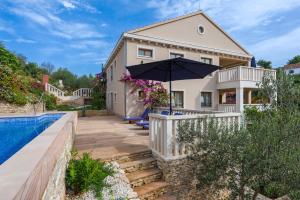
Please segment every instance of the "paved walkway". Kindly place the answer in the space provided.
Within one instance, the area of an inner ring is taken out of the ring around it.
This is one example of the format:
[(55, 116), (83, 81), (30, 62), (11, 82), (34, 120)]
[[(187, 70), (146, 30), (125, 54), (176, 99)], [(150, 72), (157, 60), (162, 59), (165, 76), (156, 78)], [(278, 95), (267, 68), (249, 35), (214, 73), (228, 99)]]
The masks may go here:
[(109, 159), (113, 158), (117, 156), (121, 156), (142, 151), (148, 149), (149, 138), (148, 135), (148, 131), (142, 129), (132, 124), (129, 124), (123, 121), (117, 116), (99, 116), (95, 117), (87, 117), (79, 118), (78, 123), (77, 132), (75, 138), (75, 146), (80, 153), (86, 152), (90, 152), (93, 158), (98, 159)]

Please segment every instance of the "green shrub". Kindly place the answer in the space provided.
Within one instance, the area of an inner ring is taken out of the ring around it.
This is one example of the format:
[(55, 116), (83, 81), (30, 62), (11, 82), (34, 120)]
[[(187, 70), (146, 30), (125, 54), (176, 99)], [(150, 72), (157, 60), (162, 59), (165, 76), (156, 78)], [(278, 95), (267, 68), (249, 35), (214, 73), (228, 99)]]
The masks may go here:
[(56, 108), (56, 97), (52, 94), (47, 94), (45, 93), (43, 98), (45, 103), (45, 105), (47, 110), (55, 110)]
[(102, 191), (104, 187), (110, 187), (103, 180), (108, 176), (113, 176), (114, 172), (111, 166), (104, 163), (98, 160), (95, 160), (91, 158), (90, 154), (86, 153), (83, 154), (81, 158), (76, 151), (72, 151), (72, 157), (69, 163), (66, 173), (66, 181), (67, 189), (72, 191), (76, 195), (89, 191), (93, 191), (98, 199), (102, 199)]
[(70, 105), (57, 105), (56, 108), (56, 110), (61, 111), (71, 111), (75, 110), (75, 107)]

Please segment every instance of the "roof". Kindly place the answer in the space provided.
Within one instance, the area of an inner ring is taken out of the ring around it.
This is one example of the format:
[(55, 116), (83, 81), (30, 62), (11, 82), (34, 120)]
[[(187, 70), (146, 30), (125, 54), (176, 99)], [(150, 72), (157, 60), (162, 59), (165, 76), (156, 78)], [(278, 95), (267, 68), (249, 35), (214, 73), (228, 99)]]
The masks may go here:
[[(139, 35), (134, 33), (138, 32), (167, 24), (173, 22), (187, 18), (197, 15), (201, 14), (209, 21), (226, 36), (239, 47), (243, 50), (248, 57), (252, 57), (252, 55), (236, 41), (227, 33), (219, 26), (209, 17), (201, 10), (198, 11), (194, 12), (184, 15), (180, 16), (170, 19), (155, 23), (138, 28), (127, 31), (122, 34), (119, 39), (113, 50), (110, 55), (105, 65), (105, 70), (108, 66), (106, 65), (110, 64), (111, 59), (114, 54), (118, 49), (121, 45), (125, 37), (134, 37)], [(150, 39), (152, 38), (147, 38)]]
[(300, 61), (299, 63), (293, 64), (289, 64), (284, 66), (284, 69), (295, 69), (300, 68)]
[(159, 22), (148, 25), (135, 29), (127, 31), (126, 33), (134, 33), (149, 29), (166, 24), (177, 21), (187, 18), (197, 15), (201, 14), (205, 17), (224, 34), (238, 46), (248, 54), (251, 54), (236, 41), (226, 32), (218, 25), (209, 17), (201, 10), (194, 12), (184, 15), (173, 18)]

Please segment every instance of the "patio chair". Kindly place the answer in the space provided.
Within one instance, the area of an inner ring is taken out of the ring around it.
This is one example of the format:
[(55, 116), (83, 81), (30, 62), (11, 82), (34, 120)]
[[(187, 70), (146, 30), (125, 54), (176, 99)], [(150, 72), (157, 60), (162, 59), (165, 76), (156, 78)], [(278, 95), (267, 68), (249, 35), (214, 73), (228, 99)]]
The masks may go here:
[(146, 120), (148, 119), (148, 115), (150, 111), (149, 107), (148, 109), (147, 107), (142, 114), (141, 116), (132, 117), (128, 116), (124, 117), (123, 120), (125, 121), (129, 121), (129, 123), (136, 121), (142, 120)]
[(149, 125), (149, 121), (147, 120), (143, 120), (136, 122), (137, 127), (138, 126), (142, 126)]

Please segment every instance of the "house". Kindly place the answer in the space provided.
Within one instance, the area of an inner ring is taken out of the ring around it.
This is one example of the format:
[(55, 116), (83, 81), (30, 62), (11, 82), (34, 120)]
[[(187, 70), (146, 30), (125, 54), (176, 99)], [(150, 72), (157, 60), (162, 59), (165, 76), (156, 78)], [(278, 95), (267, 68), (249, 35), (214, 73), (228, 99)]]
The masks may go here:
[(295, 75), (300, 74), (300, 63), (295, 63), (297, 64), (289, 64), (284, 66), (284, 71), (289, 74)]
[[(217, 110), (231, 112), (242, 112), (244, 108), (244, 104), (252, 104), (252, 93), (258, 88), (257, 83), (261, 80), (263, 75), (268, 70), (251, 68), (250, 63), (252, 55), (215, 23), (202, 11), (198, 11), (193, 13), (125, 32), (121, 36), (113, 50), (105, 65), (105, 70), (107, 77), (107, 109), (113, 113), (119, 115), (137, 115), (144, 110), (143, 103), (140, 99), (141, 92), (137, 91), (133, 93), (130, 85), (120, 81), (120, 77), (126, 72), (125, 66), (129, 66), (137, 64), (150, 62), (172, 58), (180, 56), (191, 59), (220, 66), (220, 70), (211, 74), (204, 79), (173, 81), (172, 85), (174, 98), (173, 103), (176, 107), (187, 109), (204, 110)], [(165, 88), (168, 88), (168, 83), (164, 83)], [(269, 69), (270, 73), (276, 73)]]

